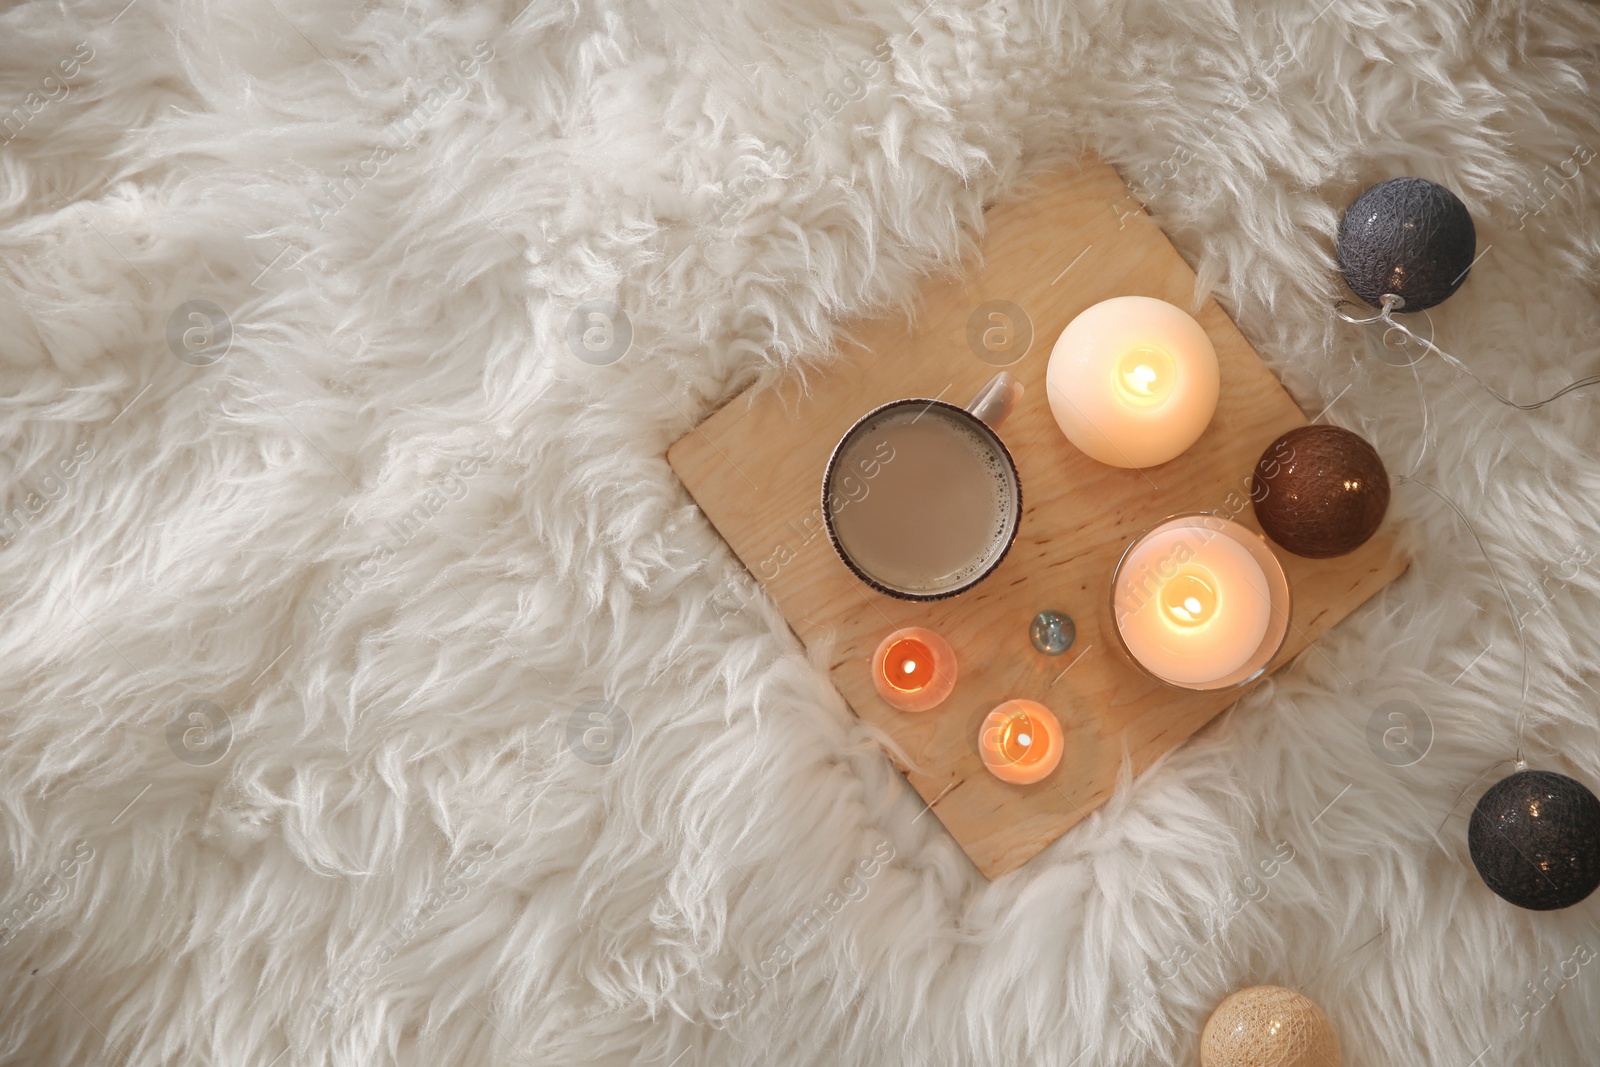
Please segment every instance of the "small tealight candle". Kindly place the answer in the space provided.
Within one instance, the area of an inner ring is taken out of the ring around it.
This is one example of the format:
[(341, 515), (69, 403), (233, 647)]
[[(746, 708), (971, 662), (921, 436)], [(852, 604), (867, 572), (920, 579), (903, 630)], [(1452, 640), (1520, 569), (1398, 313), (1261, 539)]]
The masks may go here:
[(911, 627), (894, 631), (884, 638), (875, 651), (872, 662), (873, 681), (879, 696), (897, 710), (917, 712), (930, 710), (947, 699), (956, 684), (957, 662), (952, 647), (934, 631), (920, 627)]
[(1082, 312), (1063, 330), (1052, 351), (1047, 370), (1047, 395), (1054, 419), (1071, 442), (1096, 461), (1123, 468), (1144, 468), (1167, 462), (1191, 447), (1211, 421), (1219, 398), (1220, 378), (1215, 349), (1206, 333), (1192, 317), (1168, 302), (1144, 296), (1123, 296), (1099, 302)]
[(1241, 684), (1260, 674), (1282, 643), (1288, 627), (1288, 586), (1281, 567), (1262, 538), (1236, 523), (1201, 514), (1168, 520), (1132, 543), (1113, 576), (1113, 609), (1117, 631), (1128, 653), (1148, 672), (1168, 684), (1193, 689), (1216, 689)]
[(993, 709), (984, 720), (979, 739), (980, 754), (985, 767), (1000, 780), (1015, 784), (1030, 784), (1040, 781), (1055, 770), (1063, 755), (1063, 737), (1060, 723), (1049, 708), (1035, 701), (1018, 699), (1007, 701)]

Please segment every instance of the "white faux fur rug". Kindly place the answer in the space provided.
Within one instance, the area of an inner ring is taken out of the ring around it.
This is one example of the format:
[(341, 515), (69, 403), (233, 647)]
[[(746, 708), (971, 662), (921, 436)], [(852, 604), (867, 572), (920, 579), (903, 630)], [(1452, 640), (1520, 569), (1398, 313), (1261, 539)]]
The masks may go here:
[[(1592, 1064), (1600, 1055), (1600, 898), (1554, 915), (1518, 912), (1483, 888), (1465, 855), (1466, 789), (1512, 748), (1521, 663), (1512, 622), (1471, 535), (1439, 499), (1406, 485), (1392, 504), (1417, 558), (1409, 575), (1015, 875), (987, 885), (903, 782), (673, 479), (663, 450), (743, 383), (824, 364), (836, 322), (910, 299), (918, 277), (973, 253), (985, 205), (1085, 150), (1114, 161), (1308, 412), (1364, 432), (1399, 474), (1422, 447), (1416, 388), (1333, 316), (1332, 234), (1341, 209), (1375, 180), (1414, 173), (1452, 186), (1476, 215), (1481, 258), (1461, 293), (1433, 313), (1440, 343), (1520, 399), (1599, 369), (1600, 8), (1592, 1), (1377, 4), (1369, 0), (842, 3), (666, 0), (328, 4), (306, 0), (92, 0), (14, 5), (0, 17), (0, 453), (7, 515), (0, 555), (0, 811), (4, 856), (0, 1062), (26, 1065), (709, 1064), (1193, 1064), (1206, 1015), (1235, 986), (1299, 985), (1333, 1018), (1349, 1065)], [(1600, 786), (1599, 394), (1519, 414), (1432, 360), (1421, 372), (1437, 437), (1418, 474), (1468, 511), (1524, 615), (1531, 649), (1530, 759)], [(1432, 747), (1409, 765), (1372, 738), (1375, 713), (1398, 692), (1424, 710)]]

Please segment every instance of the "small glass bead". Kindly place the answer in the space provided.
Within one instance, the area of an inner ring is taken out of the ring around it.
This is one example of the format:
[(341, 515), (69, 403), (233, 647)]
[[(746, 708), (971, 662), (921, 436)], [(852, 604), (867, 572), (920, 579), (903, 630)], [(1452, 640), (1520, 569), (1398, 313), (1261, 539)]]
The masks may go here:
[(1056, 656), (1065, 652), (1075, 643), (1076, 629), (1073, 620), (1065, 613), (1054, 610), (1045, 610), (1035, 615), (1030, 626), (1030, 639), (1036, 650), (1047, 655)]

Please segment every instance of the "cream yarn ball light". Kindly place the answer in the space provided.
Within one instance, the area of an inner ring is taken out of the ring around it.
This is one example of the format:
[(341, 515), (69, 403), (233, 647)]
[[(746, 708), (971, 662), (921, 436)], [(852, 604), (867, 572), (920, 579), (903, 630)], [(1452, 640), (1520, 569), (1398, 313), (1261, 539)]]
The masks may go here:
[(1201, 1039), (1201, 1067), (1340, 1067), (1339, 1041), (1327, 1016), (1314, 1002), (1295, 991), (1277, 986), (1254, 986), (1234, 992), (1219, 1005), (1206, 1024)]

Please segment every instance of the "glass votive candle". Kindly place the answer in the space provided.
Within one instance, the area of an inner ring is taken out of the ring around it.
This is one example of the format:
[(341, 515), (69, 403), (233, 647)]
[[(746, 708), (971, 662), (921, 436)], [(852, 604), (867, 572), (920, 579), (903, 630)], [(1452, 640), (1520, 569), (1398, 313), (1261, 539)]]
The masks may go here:
[(881, 641), (872, 657), (872, 674), (875, 687), (882, 700), (899, 710), (917, 712), (931, 710), (945, 700), (953, 690), (957, 679), (957, 659), (949, 643), (935, 632), (922, 627), (910, 627), (893, 631)]
[(1259, 677), (1283, 644), (1290, 621), (1290, 592), (1284, 570), (1262, 536), (1235, 522), (1202, 513), (1169, 518), (1132, 542), (1115, 569), (1111, 583), (1114, 628), (1125, 651), (1145, 671), (1166, 684), (1192, 690), (1214, 690), (1241, 686)]
[(1064, 742), (1062, 730), (1058, 720), (1048, 707), (1033, 700), (1014, 699), (997, 706), (986, 716), (979, 733), (980, 756), (986, 768), (999, 779), (1014, 784), (1030, 784), (1040, 781), (1055, 770), (1062, 757)]

